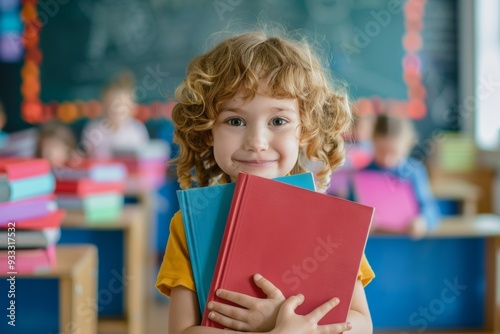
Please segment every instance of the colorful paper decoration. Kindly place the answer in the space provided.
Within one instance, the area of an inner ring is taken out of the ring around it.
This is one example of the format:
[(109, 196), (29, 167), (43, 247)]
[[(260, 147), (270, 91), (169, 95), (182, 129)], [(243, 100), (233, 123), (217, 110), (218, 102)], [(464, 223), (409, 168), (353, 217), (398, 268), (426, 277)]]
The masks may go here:
[(405, 54), (402, 60), (403, 74), (403, 79), (407, 87), (408, 101), (385, 100), (384, 101), (377, 97), (359, 99), (355, 104), (355, 111), (360, 115), (386, 113), (401, 117), (409, 117), (413, 119), (420, 119), (426, 116), (427, 112), (427, 107), (425, 101), (427, 94), (426, 88), (423, 84), (421, 70), (422, 66), (421, 59), (418, 53), (423, 47), (422, 31), (424, 27), (423, 20), (426, 0), (408, 0), (404, 6), (405, 29), (405, 33), (402, 39), (402, 43)]
[(427, 107), (425, 101), (427, 94), (426, 89), (422, 81), (421, 70), (421, 60), (418, 53), (423, 47), (422, 32), (424, 26), (423, 22), (426, 0), (408, 0), (404, 6), (405, 27), (406, 32), (403, 38), (403, 47), (406, 53), (403, 59), (403, 77), (407, 87), (408, 100), (406, 111), (407, 116), (414, 119), (420, 119), (426, 116), (427, 112)]

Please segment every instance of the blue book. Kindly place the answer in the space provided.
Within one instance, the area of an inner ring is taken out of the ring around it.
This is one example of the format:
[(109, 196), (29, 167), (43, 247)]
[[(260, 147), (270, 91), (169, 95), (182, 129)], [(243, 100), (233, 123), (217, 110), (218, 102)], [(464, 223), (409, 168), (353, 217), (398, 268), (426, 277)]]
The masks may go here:
[[(200, 314), (203, 315), (222, 240), (236, 183), (218, 185), (177, 191), (187, 242), (200, 310)], [(313, 175), (309, 173), (300, 174), (276, 178), (275, 180), (292, 185), (310, 190), (315, 190)]]
[(11, 181), (4, 177), (0, 177), (0, 202), (19, 200), (47, 194), (53, 193), (55, 188), (55, 179), (52, 173), (43, 175)]

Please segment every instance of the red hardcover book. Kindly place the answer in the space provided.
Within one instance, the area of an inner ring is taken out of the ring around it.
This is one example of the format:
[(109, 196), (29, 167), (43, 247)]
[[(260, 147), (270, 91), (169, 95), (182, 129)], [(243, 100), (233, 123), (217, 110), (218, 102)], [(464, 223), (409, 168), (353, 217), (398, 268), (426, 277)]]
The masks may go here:
[(43, 175), (47, 174), (51, 172), (51, 168), (49, 162), (43, 159), (15, 158), (0, 158), (0, 177), (6, 177), (8, 181), (18, 180), (31, 177)]
[(88, 179), (82, 179), (78, 180), (56, 180), (55, 193), (58, 194), (70, 194), (79, 196), (83, 196), (93, 194), (112, 192), (124, 193), (124, 182), (98, 182)]
[[(252, 276), (258, 272), (268, 279), (280, 289), (286, 297), (300, 293), (304, 294), (306, 301), (295, 310), (299, 314), (306, 314), (333, 297), (339, 297), (341, 302), (321, 320), (319, 324), (340, 323), (346, 319), (373, 215), (373, 208), (349, 201), (252, 175), (239, 174), (207, 302), (214, 300), (226, 302), (215, 295), (215, 291), (220, 288), (231, 290), (261, 298), (266, 298), (262, 292), (253, 282)], [(223, 328), (208, 318), (209, 310), (205, 309), (202, 325)]]
[[(22, 220), (16, 221), (16, 229), (23, 230), (37, 230), (49, 228), (56, 228), (60, 227), (65, 214), (65, 210), (60, 209), (53, 212), (47, 215), (40, 217)], [(7, 225), (2, 228), (6, 228), (9, 226)]]

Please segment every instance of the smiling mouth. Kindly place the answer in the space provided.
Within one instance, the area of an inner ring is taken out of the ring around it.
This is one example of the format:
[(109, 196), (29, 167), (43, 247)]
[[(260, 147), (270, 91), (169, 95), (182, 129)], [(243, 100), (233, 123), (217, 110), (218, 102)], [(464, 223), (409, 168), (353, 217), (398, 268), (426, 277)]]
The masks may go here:
[(234, 160), (237, 161), (239, 163), (250, 166), (262, 167), (270, 165), (276, 161), (277, 160)]

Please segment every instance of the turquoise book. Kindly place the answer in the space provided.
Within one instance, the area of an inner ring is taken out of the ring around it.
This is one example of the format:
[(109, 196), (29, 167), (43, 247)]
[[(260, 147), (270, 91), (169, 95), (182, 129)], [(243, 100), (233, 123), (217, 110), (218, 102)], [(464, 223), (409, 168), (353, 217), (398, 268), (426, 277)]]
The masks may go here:
[(55, 176), (51, 173), (39, 176), (30, 177), (12, 181), (7, 180), (5, 177), (0, 177), (0, 202), (20, 200), (42, 195), (53, 193), (55, 188)]
[[(202, 317), (204, 311), (222, 240), (229, 212), (236, 183), (218, 185), (177, 191), (186, 237), (200, 310)], [(313, 176), (311, 172), (276, 178), (274, 180), (310, 190), (315, 190)]]

